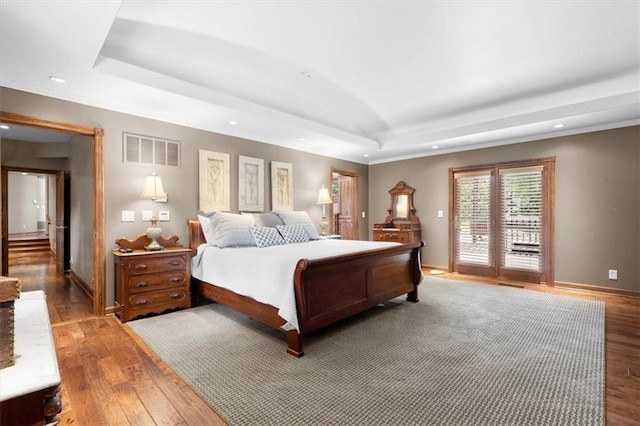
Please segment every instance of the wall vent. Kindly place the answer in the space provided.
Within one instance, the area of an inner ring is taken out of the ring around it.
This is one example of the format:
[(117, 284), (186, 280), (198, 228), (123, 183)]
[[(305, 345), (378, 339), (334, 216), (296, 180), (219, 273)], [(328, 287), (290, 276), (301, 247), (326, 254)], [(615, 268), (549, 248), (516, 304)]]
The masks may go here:
[(123, 161), (127, 162), (178, 167), (180, 167), (180, 142), (129, 133), (123, 133)]

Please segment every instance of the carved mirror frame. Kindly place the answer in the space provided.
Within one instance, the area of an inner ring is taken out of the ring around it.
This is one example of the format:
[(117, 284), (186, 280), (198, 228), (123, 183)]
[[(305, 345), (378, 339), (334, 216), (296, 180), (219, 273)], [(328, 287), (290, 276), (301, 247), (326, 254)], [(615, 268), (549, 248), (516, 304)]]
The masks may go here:
[(397, 221), (414, 224), (419, 223), (419, 219), (415, 216), (415, 208), (413, 204), (413, 194), (416, 190), (403, 181), (399, 181), (389, 192), (391, 200), (389, 209), (387, 209), (388, 215), (385, 219), (385, 223), (393, 223)]

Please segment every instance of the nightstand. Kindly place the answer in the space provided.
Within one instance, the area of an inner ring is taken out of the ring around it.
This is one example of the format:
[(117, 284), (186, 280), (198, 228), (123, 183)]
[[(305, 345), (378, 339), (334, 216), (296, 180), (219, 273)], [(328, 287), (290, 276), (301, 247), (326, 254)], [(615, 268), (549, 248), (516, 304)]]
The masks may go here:
[[(190, 308), (191, 304), (190, 285), (190, 250), (177, 244), (177, 237), (173, 236), (168, 239), (159, 239), (159, 243), (166, 249), (155, 251), (146, 251), (143, 247), (151, 241), (144, 235), (132, 241), (122, 238), (115, 241), (120, 247), (113, 250), (115, 270), (116, 314), (123, 323), (142, 315), (153, 313), (161, 313), (167, 310), (182, 308)], [(120, 249), (130, 249), (130, 252), (124, 252)]]

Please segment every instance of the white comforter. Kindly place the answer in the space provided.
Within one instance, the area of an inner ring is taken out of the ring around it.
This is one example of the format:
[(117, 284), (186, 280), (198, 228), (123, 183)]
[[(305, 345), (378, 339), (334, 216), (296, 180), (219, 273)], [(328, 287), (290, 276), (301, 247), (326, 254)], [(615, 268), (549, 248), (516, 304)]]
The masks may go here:
[(299, 330), (293, 281), (296, 264), (301, 259), (315, 259), (397, 245), (400, 243), (324, 239), (302, 243), (282, 245), (262, 248), (252, 247), (230, 248), (220, 248), (204, 244), (198, 247), (197, 255), (193, 257), (191, 273), (197, 279), (231, 290), (235, 293), (250, 297), (258, 301), (279, 308), (278, 315), (288, 322), (283, 328)]

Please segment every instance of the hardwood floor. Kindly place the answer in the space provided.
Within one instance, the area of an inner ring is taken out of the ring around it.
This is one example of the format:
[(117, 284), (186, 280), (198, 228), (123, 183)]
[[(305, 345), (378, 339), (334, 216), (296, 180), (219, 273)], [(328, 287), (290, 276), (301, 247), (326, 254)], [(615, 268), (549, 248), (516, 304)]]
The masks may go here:
[(61, 425), (208, 425), (226, 425), (223, 419), (210, 407), (137, 336), (113, 316), (97, 318), (92, 316), (92, 302), (88, 295), (69, 278), (55, 274), (55, 263), (50, 256), (36, 256), (30, 255), (11, 259), (8, 275), (21, 279), (22, 292), (41, 290), (45, 291), (61, 378), (62, 411), (58, 416)]
[[(144, 425), (148, 424), (187, 425), (212, 425), (225, 424), (223, 419), (211, 408), (158, 357), (142, 340), (114, 317), (91, 318), (92, 301), (81, 289), (67, 278), (55, 276), (55, 264), (48, 260), (43, 263), (23, 261), (9, 267), (10, 276), (22, 278), (22, 291), (42, 289), (46, 293), (62, 382), (61, 388), (63, 409), (60, 415), (60, 424), (97, 425)], [(592, 292), (532, 285), (524, 285), (527, 289), (568, 296), (600, 300), (606, 302), (605, 333), (606, 368), (605, 375), (605, 412), (608, 425), (640, 425), (640, 298)], [(446, 274), (447, 279), (469, 279), (471, 278)]]

